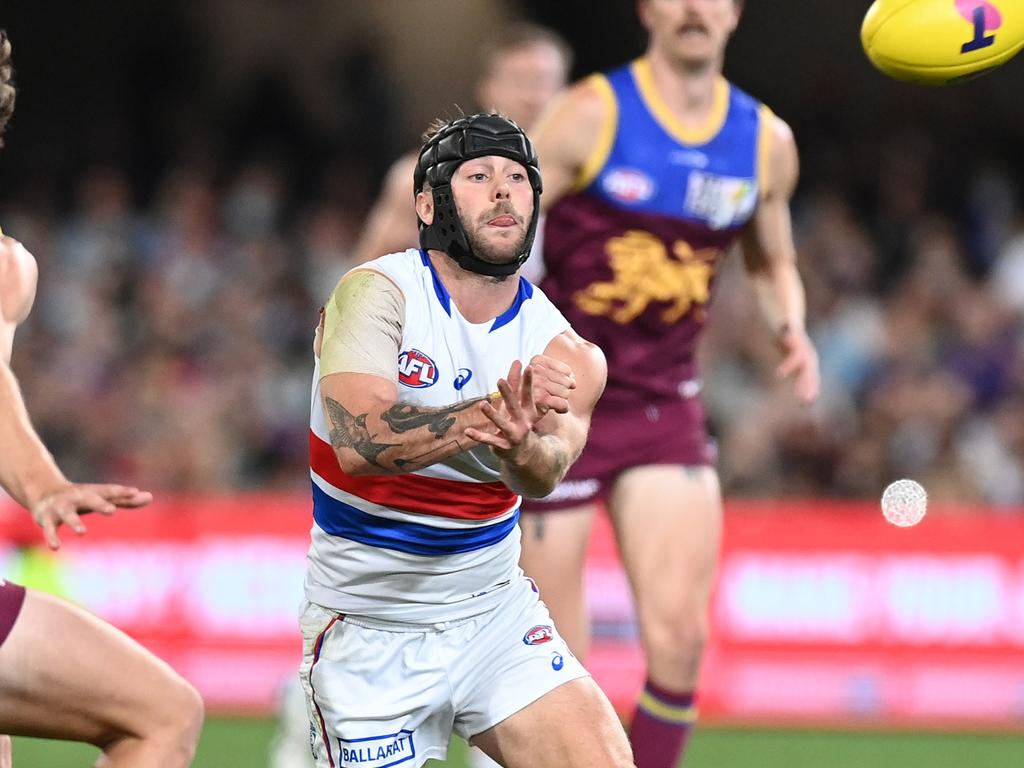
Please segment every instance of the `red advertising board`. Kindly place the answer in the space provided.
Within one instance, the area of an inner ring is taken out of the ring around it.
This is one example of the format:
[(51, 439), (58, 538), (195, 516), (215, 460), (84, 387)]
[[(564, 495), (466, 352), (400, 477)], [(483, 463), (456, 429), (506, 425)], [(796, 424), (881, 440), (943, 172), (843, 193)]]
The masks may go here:
[[(1024, 515), (965, 509), (934, 511), (918, 527), (900, 530), (886, 523), (874, 505), (787, 501), (728, 503), (721, 568), (712, 608), (712, 637), (703, 674), (701, 716), (717, 720), (808, 723), (1021, 726), (1024, 722)], [(167, 659), (201, 689), (212, 709), (263, 712), (271, 708), (281, 684), (295, 673), (301, 651), (296, 622), (310, 521), (308, 500), (301, 496), (260, 494), (215, 498), (165, 497), (148, 509), (122, 512), (112, 520), (92, 518), (87, 538), (67, 537), (60, 553), (17, 546), (40, 539), (22, 511), (0, 506), (0, 530), (8, 544), (0, 548), (0, 573), (13, 580), (64, 594), (114, 623)], [(618, 707), (626, 711), (644, 679), (627, 584), (621, 572), (606, 520), (595, 528), (588, 566), (588, 591), (595, 627), (595, 643), (589, 666)]]

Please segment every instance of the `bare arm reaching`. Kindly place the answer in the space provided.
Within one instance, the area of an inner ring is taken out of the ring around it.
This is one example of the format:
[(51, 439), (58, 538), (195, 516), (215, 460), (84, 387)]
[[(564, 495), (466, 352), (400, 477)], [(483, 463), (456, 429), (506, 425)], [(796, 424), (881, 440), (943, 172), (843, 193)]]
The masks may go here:
[(0, 236), (0, 343), (4, 344), (0, 358), (0, 445), (4, 446), (3, 460), (0, 464), (0, 485), (20, 504), (29, 509), (51, 548), (56, 549), (61, 545), (56, 529), (63, 523), (80, 535), (86, 531), (79, 514), (89, 512), (112, 514), (117, 506), (130, 507), (143, 506), (151, 501), (151, 495), (130, 487), (107, 484), (73, 484), (65, 478), (32, 426), (17, 382), (8, 364), (15, 327), (28, 316), (34, 299), (37, 271), (34, 257), (14, 238)]
[(768, 138), (770, 142), (765, 187), (754, 217), (743, 232), (742, 243), (745, 265), (754, 282), (760, 305), (768, 321), (777, 333), (783, 357), (778, 369), (779, 377), (794, 376), (795, 392), (802, 402), (811, 403), (817, 396), (820, 384), (817, 355), (805, 329), (805, 298), (803, 286), (797, 268), (789, 205), (798, 177), (798, 156), (792, 133), (784, 121), (773, 116)]

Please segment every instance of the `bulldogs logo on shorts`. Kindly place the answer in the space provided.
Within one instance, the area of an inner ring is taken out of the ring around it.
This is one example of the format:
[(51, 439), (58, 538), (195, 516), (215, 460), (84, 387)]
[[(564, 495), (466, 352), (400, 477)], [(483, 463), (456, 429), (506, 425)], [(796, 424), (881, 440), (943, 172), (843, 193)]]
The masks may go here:
[(437, 381), (438, 373), (436, 365), (430, 357), (416, 349), (412, 349), (400, 352), (398, 365), (399, 375), (399, 383), (410, 388), (423, 388), (431, 386)]
[(550, 642), (554, 637), (553, 630), (550, 625), (536, 625), (526, 632), (523, 638), (524, 645), (538, 645)]

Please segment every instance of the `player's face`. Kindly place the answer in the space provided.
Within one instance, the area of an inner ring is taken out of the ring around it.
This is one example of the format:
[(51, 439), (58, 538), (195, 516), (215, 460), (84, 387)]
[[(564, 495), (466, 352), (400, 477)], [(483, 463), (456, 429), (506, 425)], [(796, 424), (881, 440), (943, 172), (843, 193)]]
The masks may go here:
[(477, 96), (481, 107), (507, 115), (525, 129), (529, 129), (536, 121), (540, 113), (565, 85), (567, 74), (564, 60), (556, 48), (548, 43), (535, 43), (497, 53), (490, 73), (479, 82)]
[(467, 161), (458, 168), (451, 183), (455, 203), (471, 246), (478, 257), (492, 263), (506, 263), (515, 259), (522, 249), (533, 214), (533, 191), (525, 169), (520, 163), (498, 156), (488, 156)]
[(735, 0), (640, 0), (638, 7), (641, 20), (650, 35), (651, 46), (672, 60), (691, 66), (707, 65), (721, 60), (726, 45), (739, 20), (740, 9)]

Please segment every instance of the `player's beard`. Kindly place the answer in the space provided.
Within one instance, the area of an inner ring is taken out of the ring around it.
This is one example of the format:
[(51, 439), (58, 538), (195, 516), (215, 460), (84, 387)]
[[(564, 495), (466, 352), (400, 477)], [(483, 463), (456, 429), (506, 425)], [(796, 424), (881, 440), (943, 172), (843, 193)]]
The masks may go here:
[[(478, 216), (475, 225), (469, 226), (460, 212), (460, 217), (470, 246), (474, 255), (483, 261), (494, 264), (506, 264), (517, 260), (523, 249), (527, 235), (527, 227), (524, 219), (508, 202), (499, 202), (493, 209)], [(503, 215), (510, 215), (516, 220), (519, 236), (513, 240), (497, 242), (489, 241), (477, 234), (485, 231), (492, 219)]]

